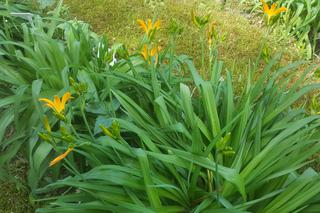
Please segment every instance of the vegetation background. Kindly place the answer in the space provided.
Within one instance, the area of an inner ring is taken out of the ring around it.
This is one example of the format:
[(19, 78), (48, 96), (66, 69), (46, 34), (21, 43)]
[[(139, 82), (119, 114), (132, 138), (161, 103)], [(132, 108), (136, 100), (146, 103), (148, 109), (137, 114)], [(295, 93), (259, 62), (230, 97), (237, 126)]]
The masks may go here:
[[(160, 43), (165, 46), (168, 39), (168, 31), (166, 27), (169, 23), (172, 16), (184, 29), (178, 40), (177, 47), (177, 52), (192, 56), (197, 66), (200, 66), (200, 45), (197, 31), (190, 23), (190, 12), (194, 7), (201, 14), (211, 13), (218, 29), (225, 38), (219, 48), (219, 56), (225, 63), (228, 68), (236, 70), (233, 74), (240, 80), (246, 76), (247, 66), (248, 62), (255, 60), (261, 46), (263, 40), (267, 39), (270, 53), (265, 53), (271, 55), (277, 52), (283, 52), (282, 64), (289, 63), (298, 59), (302, 59), (304, 55), (293, 37), (279, 36), (278, 31), (274, 31), (270, 36), (266, 37), (268, 29), (263, 26), (262, 22), (246, 13), (238, 5), (238, 1), (228, 1), (225, 8), (221, 11), (221, 5), (216, 1), (186, 0), (169, 0), (157, 1), (135, 0), (115, 0), (93, 0), (89, 1), (77, 0), (65, 0), (65, 16), (72, 19), (75, 18), (89, 23), (95, 32), (106, 35), (114, 42), (118, 42), (126, 44), (131, 52), (135, 51), (141, 36), (141, 32), (137, 27), (136, 18), (145, 19), (149, 17), (156, 17), (161, 20), (164, 27), (160, 30), (158, 37)], [(32, 208), (28, 205), (28, 190), (25, 185), (26, 169), (26, 161), (21, 157), (17, 156), (13, 162), (10, 173), (16, 178), (10, 182), (0, 183), (0, 212), (33, 212)], [(319, 59), (315, 58), (315, 62)]]

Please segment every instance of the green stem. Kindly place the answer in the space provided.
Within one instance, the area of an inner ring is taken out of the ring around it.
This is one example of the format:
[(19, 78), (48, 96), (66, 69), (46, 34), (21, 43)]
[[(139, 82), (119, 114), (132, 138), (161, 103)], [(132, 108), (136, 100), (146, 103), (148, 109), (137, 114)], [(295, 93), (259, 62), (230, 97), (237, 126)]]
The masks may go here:
[(160, 94), (158, 83), (156, 73), (156, 68), (154, 65), (151, 71), (151, 76), (152, 84), (154, 95), (154, 99), (156, 99)]
[(201, 71), (204, 72), (205, 68), (205, 37), (204, 35), (205, 31), (204, 29), (205, 28), (201, 29), (200, 35), (201, 49)]
[(129, 66), (132, 71), (135, 78), (137, 78), (137, 73), (132, 62), (130, 58), (129, 57), (127, 61)]
[(81, 106), (80, 108), (81, 114), (85, 123), (86, 127), (89, 132), (90, 135), (93, 140), (94, 138), (94, 137), (89, 125), (84, 111), (85, 105), (85, 101), (83, 97), (81, 99)]
[(77, 170), (67, 158), (64, 159), (66, 163), (68, 166), (65, 165), (65, 166), (69, 171), (78, 176), (82, 178), (81, 172), (80, 174)]
[(68, 124), (71, 130), (77, 138), (81, 138), (80, 137), (75, 129), (71, 123), (71, 121), (68, 121)]
[(168, 82), (170, 83), (172, 73), (174, 56), (175, 46), (175, 37), (173, 34), (170, 38), (170, 51), (169, 66), (169, 71)]
[[(113, 117), (116, 117), (116, 115), (113, 105), (113, 101), (111, 89), (109, 76), (107, 73), (107, 84), (109, 88), (108, 89), (110, 103), (110, 107), (112, 112)], [(129, 67), (131, 62), (132, 65), (131, 61), (130, 60)]]
[(219, 173), (218, 168), (219, 170), (218, 163), (219, 163), (218, 160), (218, 155), (219, 153), (217, 149), (215, 151), (215, 157), (216, 165), (215, 163), (216, 175), (216, 185), (217, 197), (217, 201), (219, 207), (220, 205), (220, 184)]

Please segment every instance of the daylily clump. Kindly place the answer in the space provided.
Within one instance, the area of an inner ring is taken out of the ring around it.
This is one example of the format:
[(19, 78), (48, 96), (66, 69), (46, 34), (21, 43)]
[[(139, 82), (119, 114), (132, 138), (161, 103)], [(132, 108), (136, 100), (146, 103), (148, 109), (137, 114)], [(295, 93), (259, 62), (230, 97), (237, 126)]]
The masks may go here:
[(287, 8), (283, 7), (277, 8), (277, 4), (275, 3), (272, 4), (270, 8), (267, 3), (263, 0), (260, 0), (263, 5), (263, 12), (267, 15), (268, 25), (270, 22), (271, 18), (287, 10)]

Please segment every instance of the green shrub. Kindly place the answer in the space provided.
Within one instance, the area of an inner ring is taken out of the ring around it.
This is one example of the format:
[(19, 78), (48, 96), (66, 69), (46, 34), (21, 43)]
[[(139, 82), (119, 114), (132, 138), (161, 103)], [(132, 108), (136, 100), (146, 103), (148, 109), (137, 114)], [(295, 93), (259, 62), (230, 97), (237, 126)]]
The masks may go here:
[[(117, 118), (107, 115), (101, 116), (97, 114), (96, 124), (89, 127), (92, 131), (106, 120), (116, 121), (121, 128), (121, 137), (96, 135), (92, 138), (85, 135), (75, 136), (76, 149), (66, 166), (73, 174), (36, 191), (41, 194), (57, 191), (61, 194), (44, 200), (53, 200), (52, 204), (46, 208), (39, 209), (38, 212), (107, 211), (124, 212), (128, 211), (139, 212), (247, 212), (287, 212), (298, 211), (308, 212), (315, 208), (320, 191), (319, 186), (319, 175), (310, 168), (301, 173), (297, 171), (306, 165), (310, 156), (319, 151), (319, 116), (307, 116), (304, 110), (289, 107), (304, 94), (320, 86), (312, 85), (300, 88), (301, 79), (288, 90), (289, 76), (277, 83), (278, 77), (296, 67), (299, 63), (277, 69), (272, 75), (271, 70), (278, 58), (274, 58), (254, 83), (248, 82), (246, 92), (238, 97), (234, 97), (230, 73), (225, 80), (220, 74), (223, 70), (220, 62), (216, 62), (210, 80), (202, 80), (188, 59), (183, 59), (192, 74), (192, 82), (195, 86), (191, 89), (184, 83), (177, 84), (168, 90), (165, 84), (166, 70), (152, 68), (144, 65), (139, 68), (140, 72), (135, 78), (130, 74), (118, 74), (116, 69), (107, 75), (122, 76), (120, 80), (126, 85), (126, 90), (113, 89), (113, 94), (122, 106), (115, 112)], [(77, 100), (73, 100), (69, 109), (76, 109)], [(156, 82), (151, 79), (152, 71), (158, 76)], [(255, 69), (250, 74), (255, 75)]]
[[(10, 28), (0, 29), (1, 42), (0, 40), (1, 53), (0, 58), (1, 62), (0, 67), (0, 86), (1, 84), (0, 103), (1, 112), (0, 121), (1, 126), (0, 133), (0, 144), (2, 152), (0, 158), (0, 165), (2, 165), (12, 158), (21, 148), (27, 153), (32, 151), (33, 144), (28, 144), (32, 147), (27, 146), (29, 137), (34, 127), (38, 125), (40, 119), (39, 114), (34, 110), (40, 108), (37, 99), (42, 88), (44, 92), (43, 96), (54, 94), (61, 90), (61, 92), (69, 88), (69, 77), (76, 78), (81, 75), (86, 75), (85, 70), (89, 69), (95, 72), (99, 72), (100, 68), (105, 66), (103, 58), (108, 47), (106, 40), (99, 37), (88, 29), (88, 25), (80, 22), (75, 23), (71, 22), (66, 22), (58, 17), (61, 4), (51, 16), (45, 19), (35, 15), (32, 23), (27, 22), (17, 26), (17, 28), (22, 34), (22, 41), (18, 41), (12, 36)], [(14, 126), (15, 132), (10, 138), (5, 138), (5, 131), (9, 126)], [(100, 52), (100, 56), (96, 55)]]

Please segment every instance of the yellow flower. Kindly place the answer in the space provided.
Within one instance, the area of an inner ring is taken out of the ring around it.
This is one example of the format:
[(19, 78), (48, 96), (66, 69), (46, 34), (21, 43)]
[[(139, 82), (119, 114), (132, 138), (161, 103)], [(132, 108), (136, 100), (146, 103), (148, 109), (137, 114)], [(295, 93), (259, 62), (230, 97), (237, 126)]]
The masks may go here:
[(148, 59), (148, 54), (149, 56), (148, 52), (148, 48), (146, 44), (143, 46), (142, 52), (141, 53), (145, 61), (149, 60)]
[(153, 32), (159, 29), (160, 28), (160, 24), (161, 24), (160, 20), (158, 20), (153, 24), (151, 19), (147, 19), (147, 22), (143, 21), (145, 20), (137, 19), (137, 21), (139, 25), (147, 35), (150, 38)]
[(47, 106), (54, 110), (57, 114), (61, 115), (61, 112), (65, 109), (65, 105), (67, 101), (71, 98), (71, 96), (70, 92), (66, 92), (63, 96), (61, 100), (60, 99), (59, 97), (55, 95), (54, 97), (54, 101), (52, 101), (46, 98), (41, 98), (38, 100), (46, 103), (45, 106)]
[(49, 164), (50, 167), (56, 164), (65, 158), (66, 158), (69, 153), (74, 149), (73, 147), (69, 147), (67, 150), (67, 151), (60, 155), (50, 162), (50, 166)]
[(150, 65), (151, 63), (150, 57), (151, 57), (155, 56), (156, 58), (155, 57), (155, 62), (153, 63), (158, 64), (158, 56), (161, 49), (161, 47), (159, 46), (152, 48), (150, 52), (148, 49), (148, 48), (147, 44), (145, 44), (141, 53), (142, 57), (143, 55), (144, 60), (148, 62)]
[(281, 7), (277, 9), (275, 8), (277, 8), (277, 4), (275, 3), (272, 4), (270, 8), (269, 7), (267, 3), (263, 0), (260, 0), (263, 5), (263, 10), (264, 12), (267, 16), (268, 18), (268, 22), (271, 18), (271, 17), (275, 16), (287, 10), (287, 8), (283, 7)]

